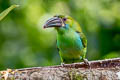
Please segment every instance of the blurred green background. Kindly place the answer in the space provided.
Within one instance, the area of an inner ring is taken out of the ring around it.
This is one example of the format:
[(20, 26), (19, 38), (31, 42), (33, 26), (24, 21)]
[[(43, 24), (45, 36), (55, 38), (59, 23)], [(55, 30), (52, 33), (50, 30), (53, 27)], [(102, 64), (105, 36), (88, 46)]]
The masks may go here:
[(87, 56), (88, 60), (93, 60), (111, 58), (120, 57), (120, 1), (118, 0), (0, 0), (0, 12), (1, 12), (13, 4), (17, 4), (21, 6), (17, 8), (12, 11), (1, 21), (0, 22), (0, 70), (8, 68), (21, 68), (30, 67), (45, 66), (56, 65), (60, 64), (60, 58), (58, 52), (56, 48), (56, 31), (53, 29), (43, 29), (43, 27), (42, 27), (46, 20), (57, 14), (63, 14), (72, 16), (73, 18), (79, 22), (88, 40), (88, 49)]

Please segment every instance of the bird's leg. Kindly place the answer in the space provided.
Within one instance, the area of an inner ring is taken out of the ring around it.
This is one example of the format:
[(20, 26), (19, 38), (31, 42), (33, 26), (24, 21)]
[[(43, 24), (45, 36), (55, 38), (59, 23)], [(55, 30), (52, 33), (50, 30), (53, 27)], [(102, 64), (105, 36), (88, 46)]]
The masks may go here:
[(84, 58), (83, 60), (86, 66), (87, 65), (90, 69), (91, 67), (91, 66), (87, 59)]
[[(61, 58), (61, 66), (64, 67), (65, 67), (65, 64), (62, 57), (59, 58)], [(59, 55), (61, 56), (61, 54)]]
[(61, 66), (64, 67), (65, 65), (64, 61), (63, 63), (63, 58), (61, 56)]

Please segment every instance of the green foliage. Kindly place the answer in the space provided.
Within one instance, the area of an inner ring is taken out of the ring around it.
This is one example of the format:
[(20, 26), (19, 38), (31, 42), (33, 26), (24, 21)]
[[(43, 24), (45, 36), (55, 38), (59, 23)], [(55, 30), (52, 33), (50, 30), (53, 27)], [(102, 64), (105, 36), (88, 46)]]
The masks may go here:
[(10, 11), (19, 6), (20, 5), (13, 5), (11, 6), (7, 9), (5, 10), (1, 13), (0, 14), (0, 22)]
[(60, 58), (58, 52), (56, 48), (56, 33), (54, 29), (43, 29), (43, 25), (47, 19), (51, 18), (53, 15), (58, 14), (63, 14), (72, 16), (73, 18), (79, 22), (81, 26), (83, 31), (87, 37), (88, 41), (88, 49), (87, 56), (88, 60), (100, 59), (107, 58), (116, 57), (120, 57), (120, 10), (119, 12), (120, 6), (120, 1), (118, 0), (8, 0), (1, 0), (0, 3), (0, 12), (1, 12), (8, 8), (8, 7), (13, 4), (17, 4), (21, 6), (10, 12), (4, 20), (0, 21), (0, 69), (12, 68), (33, 67), (40, 66), (44, 66), (60, 64)]

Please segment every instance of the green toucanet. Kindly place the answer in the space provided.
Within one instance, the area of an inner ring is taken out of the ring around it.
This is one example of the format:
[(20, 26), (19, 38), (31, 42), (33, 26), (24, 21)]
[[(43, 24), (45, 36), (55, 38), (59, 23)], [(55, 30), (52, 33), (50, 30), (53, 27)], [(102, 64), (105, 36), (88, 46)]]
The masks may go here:
[(71, 17), (69, 16), (59, 15), (57, 15), (52, 18), (46, 21), (45, 25), (44, 23), (44, 28), (49, 28), (54, 27), (57, 31), (57, 47), (59, 50), (59, 54), (61, 58), (61, 62), (67, 64), (65, 63), (70, 63), (79, 62), (86, 59), (85, 58), (85, 57), (87, 49), (87, 40), (81, 29), (80, 25)]

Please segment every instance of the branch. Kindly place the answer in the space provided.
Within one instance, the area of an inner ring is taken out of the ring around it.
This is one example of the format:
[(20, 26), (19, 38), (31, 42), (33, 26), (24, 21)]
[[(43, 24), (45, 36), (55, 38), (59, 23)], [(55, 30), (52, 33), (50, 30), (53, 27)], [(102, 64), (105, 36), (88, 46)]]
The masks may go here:
[(81, 63), (65, 64), (64, 65), (64, 66), (59, 65), (57, 66), (41, 67), (26, 68), (22, 69), (8, 69), (4, 71), (0, 71), (1, 75), (0, 73), (0, 80), (2, 79), (5, 80), (17, 80), (15, 79), (20, 80), (120, 80), (120, 58), (116, 58), (112, 59), (103, 60), (93, 61), (89, 61), (90, 67), (82, 62)]

